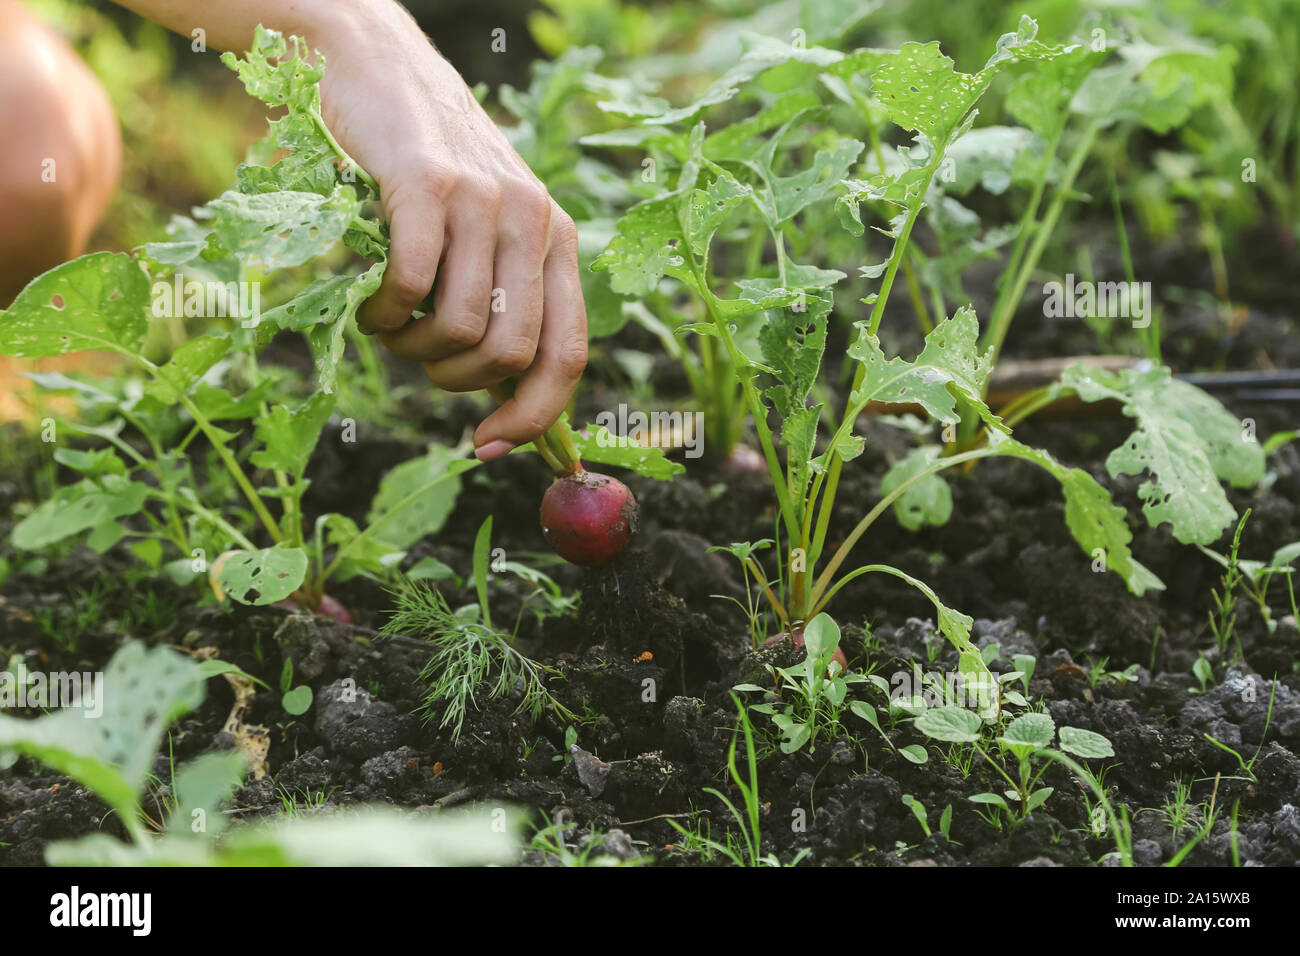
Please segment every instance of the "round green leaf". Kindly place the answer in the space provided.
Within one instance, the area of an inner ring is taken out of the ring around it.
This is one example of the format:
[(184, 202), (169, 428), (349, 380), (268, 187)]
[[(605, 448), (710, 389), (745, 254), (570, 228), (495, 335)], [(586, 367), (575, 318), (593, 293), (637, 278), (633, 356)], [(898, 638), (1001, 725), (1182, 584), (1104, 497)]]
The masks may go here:
[(954, 706), (945, 706), (928, 710), (914, 721), (916, 728), (928, 736), (941, 741), (964, 743), (978, 741), (983, 722), (977, 714)]
[(1031, 752), (1051, 745), (1055, 734), (1055, 726), (1051, 716), (1041, 713), (1028, 713), (1016, 718), (1007, 725), (1001, 741), (1015, 750)]
[(223, 591), (233, 599), (243, 604), (268, 605), (289, 597), (303, 583), (308, 567), (308, 557), (302, 549), (278, 546), (272, 548), (239, 552), (229, 557), (221, 567), (219, 581)]
[(898, 754), (914, 764), (921, 764), (927, 762), (928, 758), (928, 754), (924, 747), (917, 745), (909, 745), (898, 749)]
[(1072, 727), (1061, 727), (1060, 732), (1060, 745), (1062, 750), (1086, 758), (1101, 758), (1114, 756), (1114, 750), (1109, 740), (1102, 735), (1083, 729)]
[(282, 705), (285, 711), (292, 715), (297, 716), (306, 712), (311, 706), (313, 699), (313, 693), (311, 687), (307, 685), (299, 685), (282, 696)]

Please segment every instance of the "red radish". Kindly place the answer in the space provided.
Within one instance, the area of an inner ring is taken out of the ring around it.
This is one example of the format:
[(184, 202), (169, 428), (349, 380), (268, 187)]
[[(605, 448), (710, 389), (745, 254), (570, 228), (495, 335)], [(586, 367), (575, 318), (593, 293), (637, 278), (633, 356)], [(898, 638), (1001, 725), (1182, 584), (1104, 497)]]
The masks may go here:
[(723, 471), (729, 474), (767, 474), (767, 464), (762, 454), (750, 446), (737, 443), (722, 464)]
[(315, 615), (349, 625), (355, 623), (349, 611), (336, 599), (326, 594), (322, 594), (319, 608), (313, 609), (305, 607), (292, 598), (276, 602), (274, 606), (292, 611), (311, 610)]
[(638, 506), (630, 490), (621, 482), (609, 476), (580, 469), (556, 478), (544, 495), (540, 511), (542, 529), (547, 542), (557, 554), (574, 564), (588, 566), (606, 563), (623, 551), (637, 530)]
[[(847, 659), (841, 648), (837, 646), (832, 655), (832, 660), (838, 662), (842, 673), (848, 670)], [(794, 630), (793, 641), (796, 648), (802, 649), (805, 643), (803, 626), (799, 626)], [(767, 638), (761, 646), (767, 647), (775, 645), (788, 636), (790, 632), (783, 632)]]

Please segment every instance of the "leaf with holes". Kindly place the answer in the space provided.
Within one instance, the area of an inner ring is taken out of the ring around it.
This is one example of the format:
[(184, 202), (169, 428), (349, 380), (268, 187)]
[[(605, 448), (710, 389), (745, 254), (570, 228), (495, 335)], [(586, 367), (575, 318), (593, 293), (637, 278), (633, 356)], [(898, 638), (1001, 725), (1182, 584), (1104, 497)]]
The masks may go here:
[(848, 349), (849, 355), (864, 367), (862, 386), (852, 395), (853, 420), (872, 402), (892, 404), (919, 404), (935, 419), (947, 423), (960, 422), (959, 402), (975, 410), (993, 431), (1006, 432), (1001, 420), (983, 402), (982, 393), (991, 369), (992, 350), (980, 354), (978, 347), (979, 325), (973, 310), (963, 306), (952, 317), (939, 322), (926, 337), (924, 349), (913, 363), (898, 357), (887, 360), (876, 337), (868, 333), (865, 323), (856, 323), (861, 333)]
[(1060, 483), (1065, 499), (1065, 515), (1068, 528), (1089, 559), (1104, 558), (1106, 569), (1119, 574), (1125, 581), (1131, 593), (1139, 596), (1150, 590), (1163, 590), (1164, 583), (1134, 558), (1128, 546), (1132, 538), (1123, 509), (1114, 504), (1108, 492), (1090, 475), (1081, 469), (1064, 466), (1047, 452), (1025, 445), (1006, 435), (990, 432), (990, 447), (996, 454), (1020, 458), (1041, 466)]
[(176, 718), (196, 708), (203, 699), (204, 679), (194, 661), (166, 647), (148, 649), (142, 644), (130, 641), (113, 656), (98, 679), (81, 686), (80, 705), (61, 708), (31, 721), (0, 715), (0, 750), (26, 754), (85, 785), (117, 812), (122, 823), (137, 833), (137, 798), (151, 770), (162, 737)]
[(349, 321), (353, 320), (362, 303), (378, 290), (387, 266), (387, 259), (381, 259), (345, 287), (343, 311), (335, 320), (312, 325), (307, 332), (308, 342), (312, 352), (319, 385), (327, 393), (332, 394), (335, 390), (339, 365), (342, 359), (345, 345), (344, 335)]
[(251, 195), (229, 190), (208, 205), (214, 211), (213, 230), (221, 245), (247, 265), (273, 269), (302, 265), (324, 254), (343, 236), (360, 212), (361, 204), (352, 185), (340, 184), (328, 197), (312, 192), (286, 190)]
[(263, 606), (276, 603), (289, 597), (303, 584), (308, 568), (308, 556), (304, 550), (286, 545), (279, 545), (269, 548), (232, 552), (221, 564), (217, 577), (221, 591), (239, 603)]
[(1218, 479), (1224, 479), (1238, 487), (1252, 486), (1264, 476), (1265, 456), (1262, 447), (1241, 422), (1204, 391), (1173, 378), (1168, 368), (1112, 372), (1081, 364), (1068, 368), (1061, 376), (1059, 392), (1072, 392), (1086, 403), (1109, 399), (1122, 402), (1126, 415), (1137, 420), (1137, 430), (1107, 458), (1107, 470), (1113, 475), (1150, 473), (1151, 477), (1138, 490), (1146, 516), (1153, 527), (1168, 521), (1176, 538), (1183, 543), (1212, 544), (1237, 517)]
[(151, 291), (148, 275), (131, 256), (117, 253), (94, 253), (62, 264), (30, 281), (6, 310), (0, 311), (0, 353), (23, 358), (45, 357), (86, 350), (116, 351), (140, 354), (148, 328)]
[(262, 314), (262, 321), (271, 322), (281, 329), (301, 331), (322, 323), (333, 323), (341, 317), (346, 309), (348, 289), (357, 281), (355, 276), (337, 275), (313, 282), (287, 302)]

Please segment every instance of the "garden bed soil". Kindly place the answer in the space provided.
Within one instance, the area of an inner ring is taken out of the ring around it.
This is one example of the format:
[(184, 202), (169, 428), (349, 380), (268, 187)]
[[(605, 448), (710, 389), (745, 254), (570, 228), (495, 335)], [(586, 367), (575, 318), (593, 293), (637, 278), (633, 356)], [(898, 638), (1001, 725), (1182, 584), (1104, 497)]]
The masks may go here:
[[(703, 811), (716, 839), (734, 823), (710, 786), (740, 798), (724, 772), (737, 717), (728, 690), (740, 680), (764, 679), (763, 664), (795, 661), (790, 644), (752, 651), (744, 617), (725, 597), (743, 593), (735, 561), (708, 546), (773, 536), (774, 502), (761, 476), (727, 475), (693, 461), (670, 484), (627, 478), (641, 504), (642, 529), (632, 552), (606, 569), (550, 568), (566, 590), (583, 593), (580, 613), (540, 625), (524, 615), (522, 648), (557, 670), (549, 689), (573, 713), (591, 715), (566, 748), (567, 723), (549, 711), (535, 724), (506, 699), (469, 713), (459, 740), (416, 717), (426, 651), (418, 640), (376, 637), (392, 598), (371, 580), (353, 579), (335, 591), (357, 620), (347, 625), (277, 609), (196, 605), (193, 590), (170, 595), (184, 603), (167, 628), (129, 636), (227, 660), (276, 687), (285, 658), (316, 693), (311, 710), (296, 719), (283, 712), (276, 692), (258, 692), (241, 721), (265, 729), (266, 765), (233, 798), (233, 817), (248, 822), (297, 802), (301, 813), (327, 814), (361, 802), (391, 803), (420, 814), (467, 803), (530, 807), (536, 822), (568, 820), (567, 842), (624, 859), (646, 857), (663, 866), (705, 862), (668, 823)], [(1017, 436), (1093, 473), (1130, 512), (1134, 554), (1168, 585), (1164, 594), (1135, 599), (1114, 574), (1095, 573), (1065, 527), (1059, 488), (1048, 475), (1022, 462), (991, 460), (952, 480), (955, 514), (945, 527), (909, 534), (886, 516), (856, 549), (859, 561), (886, 561), (930, 583), (946, 604), (975, 616), (974, 639), (999, 648), (991, 668), (1009, 672), (1014, 653), (1036, 656), (1030, 697), (1041, 698), (1056, 723), (1102, 732), (1115, 746), (1104, 780), (1132, 820), (1136, 863), (1166, 863), (1190, 839), (1201, 811), (1176, 835), (1161, 812), (1179, 780), (1191, 781), (1192, 804), (1214, 803), (1219, 819), (1185, 859), (1185, 866), (1233, 862), (1232, 809), (1236, 808), (1236, 851), (1243, 863), (1290, 866), (1300, 862), (1300, 631), (1289, 616), (1271, 634), (1245, 601), (1237, 620), (1243, 660), (1221, 661), (1205, 620), (1221, 568), (1140, 518), (1136, 479), (1111, 480), (1101, 462), (1130, 431), (1127, 419), (1026, 421)], [(858, 717), (846, 716), (847, 737), (790, 755), (773, 754), (761, 764), (762, 851), (788, 861), (805, 848), (812, 863), (882, 865), (1087, 865), (1115, 850), (1111, 837), (1092, 828), (1086, 791), (1064, 768), (1046, 772), (1051, 799), (1011, 833), (997, 831), (977, 817), (970, 795), (1004, 789), (988, 766), (956, 767), (905, 722), (890, 731), (896, 745), (928, 744), (929, 762), (915, 766), (895, 754)], [(891, 677), (916, 662), (937, 672), (955, 667), (955, 653), (933, 626), (933, 607), (920, 594), (888, 576), (867, 576), (845, 590), (833, 606), (851, 666)], [(495, 514), (494, 542), (514, 557), (544, 549), (535, 507), (550, 477), (536, 456), (514, 456), (471, 475), (445, 532), (414, 547), (407, 564), (432, 555), (467, 577), (474, 533), (484, 513)], [(101, 668), (126, 635), (112, 631), (82, 633), (73, 652), (44, 638), (32, 616), (130, 561), (116, 550), (100, 557), (80, 547), (39, 577), (13, 574), (0, 597), (0, 648), (46, 670)], [(125, 837), (120, 825), (87, 790), (25, 759), (0, 776), (0, 865), (39, 865), (47, 843), (101, 830)], [(1286, 318), (1252, 309), (1226, 340), (1216, 310), (1186, 307), (1165, 331), (1173, 362), (1183, 367), (1295, 367), (1300, 341)], [(360, 514), (387, 468), (420, 452), (419, 446), (364, 432), (355, 445), (323, 439), (312, 465), (308, 509)], [(1300, 444), (1271, 455), (1263, 489), (1231, 493), (1234, 506), (1253, 509), (1243, 537), (1242, 556), (1260, 559), (1300, 537)], [(875, 421), (867, 426), (866, 453), (846, 470), (830, 537), (843, 536), (878, 497), (881, 476), (912, 439)], [(235, 698), (229, 684), (217, 677), (200, 709), (181, 720), (170, 736), (176, 764), (234, 743), (223, 729)], [(1085, 329), (1026, 321), (1012, 341), (1020, 358), (1096, 349)], [(1235, 414), (1255, 419), (1261, 436), (1296, 425), (1296, 405), (1228, 403)], [(489, 585), (495, 619), (514, 620), (528, 587), (502, 574)], [(440, 429), (453, 439), (479, 412), (470, 402), (452, 401)], [(902, 798), (908, 793), (928, 808), (934, 835), (927, 838)], [(1191, 670), (1200, 653), (1214, 666), (1215, 679), (1203, 694)], [(1236, 758), (1207, 737), (1256, 759), (1251, 780)], [(951, 842), (938, 834), (938, 815), (952, 805)], [(444, 588), (452, 607), (474, 600), (470, 591)], [(123, 606), (142, 597), (138, 590), (107, 597)], [(583, 403), (604, 408), (611, 397), (596, 390)], [(555, 857), (531, 850), (524, 862), (551, 863)], [(17, 488), (0, 485), (6, 514)], [(169, 780), (166, 753), (154, 769)]]

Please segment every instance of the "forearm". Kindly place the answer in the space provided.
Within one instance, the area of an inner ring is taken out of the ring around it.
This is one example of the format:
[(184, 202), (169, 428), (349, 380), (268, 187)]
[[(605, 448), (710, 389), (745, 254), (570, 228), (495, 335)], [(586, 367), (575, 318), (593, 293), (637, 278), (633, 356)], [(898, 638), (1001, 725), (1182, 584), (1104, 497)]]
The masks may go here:
[(182, 35), (193, 36), (196, 29), (203, 29), (205, 42), (214, 49), (242, 51), (248, 48), (257, 25), (304, 37), (312, 48), (319, 49), (328, 56), (342, 44), (362, 37), (379, 27), (396, 26), (403, 20), (409, 21), (409, 14), (392, 0), (223, 0), (216, 2), (201, 0), (115, 0), (121, 5)]

